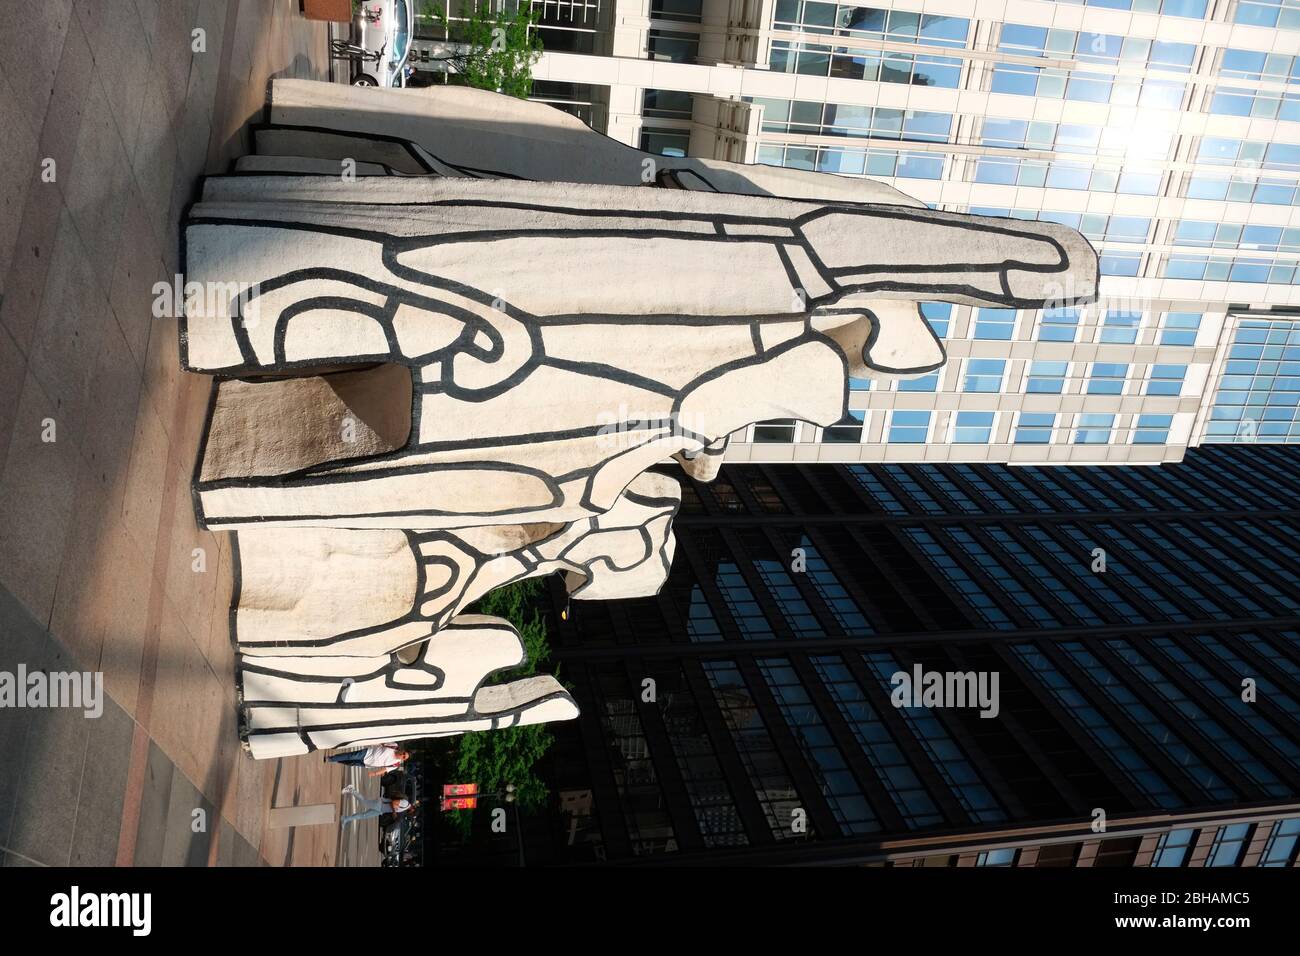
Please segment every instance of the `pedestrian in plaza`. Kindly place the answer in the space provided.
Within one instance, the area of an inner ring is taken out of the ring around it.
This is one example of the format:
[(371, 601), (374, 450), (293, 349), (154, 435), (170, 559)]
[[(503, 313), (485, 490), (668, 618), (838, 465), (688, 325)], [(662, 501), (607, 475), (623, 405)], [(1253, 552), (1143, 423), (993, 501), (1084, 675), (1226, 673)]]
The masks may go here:
[(362, 766), (372, 769), (370, 776), (378, 775), (401, 766), (409, 756), (409, 752), (398, 748), (397, 743), (381, 743), (363, 749), (336, 754), (325, 757), (328, 761), (351, 766)]
[(380, 816), (385, 813), (402, 814), (412, 811), (419, 805), (418, 801), (414, 803), (404, 797), (394, 799), (382, 798), (372, 799), (362, 796), (354, 786), (350, 785), (342, 789), (343, 796), (351, 796), (358, 805), (364, 808), (358, 812), (342, 817), (341, 826), (349, 823)]

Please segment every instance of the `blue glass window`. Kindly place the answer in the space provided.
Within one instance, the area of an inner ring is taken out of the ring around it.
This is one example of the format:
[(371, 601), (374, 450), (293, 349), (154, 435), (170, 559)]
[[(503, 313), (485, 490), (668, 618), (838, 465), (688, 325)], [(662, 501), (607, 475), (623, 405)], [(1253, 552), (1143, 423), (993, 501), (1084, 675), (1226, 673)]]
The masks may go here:
[(1269, 837), (1258, 865), (1265, 867), (1286, 867), (1291, 863), (1295, 855), (1295, 850), (1300, 834), (1300, 818), (1284, 819), (1273, 824)]
[(1016, 319), (1016, 309), (1007, 309), (980, 308), (977, 312), (973, 338), (983, 340), (1010, 340), (1013, 336)]
[(1133, 444), (1163, 444), (1167, 442), (1169, 432), (1172, 422), (1172, 415), (1139, 415), (1133, 438)]
[(1102, 251), (1099, 255), (1099, 267), (1102, 275), (1126, 277), (1136, 277), (1139, 272), (1141, 260), (1141, 254), (1136, 252), (1120, 252)]
[(1169, 868), (1182, 866), (1191, 844), (1192, 838), (1196, 831), (1192, 829), (1178, 829), (1161, 834), (1150, 866)]
[(985, 444), (990, 443), (995, 412), (964, 411), (956, 413), (953, 437), (954, 443), (963, 444)]
[(951, 303), (923, 302), (919, 306), (922, 315), (935, 333), (940, 339), (948, 336), (952, 307)]
[(892, 443), (925, 443), (927, 439), (930, 417), (930, 411), (914, 411), (894, 410), (891, 414), (888, 441)]
[(931, 393), (936, 391), (939, 378), (938, 372), (914, 378), (898, 381), (897, 390), (901, 392), (924, 392)]
[(1114, 415), (1091, 414), (1080, 414), (1077, 420), (1077, 428), (1074, 439), (1074, 444), (1106, 444), (1110, 441), (1114, 420)]
[(1032, 394), (1061, 394), (1064, 390), (1065, 380), (1069, 373), (1069, 367), (1070, 363), (1053, 361), (1033, 361), (1030, 365), (1027, 378), (1026, 392)]
[(1190, 346), (1194, 345), (1202, 317), (1202, 313), (1190, 312), (1166, 312), (1163, 318), (1160, 345), (1173, 345)]
[(1093, 363), (1086, 391), (1089, 394), (1118, 395), (1123, 393), (1124, 385), (1128, 370), (1128, 364), (1106, 363)]
[(1174, 396), (1180, 394), (1187, 369), (1187, 365), (1157, 364), (1152, 367), (1146, 391), (1147, 395), (1167, 395)]
[(1020, 444), (1046, 444), (1050, 443), (1056, 417), (1055, 413), (1033, 413), (1021, 412), (1018, 418), (1014, 442)]
[(967, 363), (965, 376), (962, 390), (966, 392), (974, 392), (995, 393), (1000, 391), (1005, 368), (1005, 360), (997, 359), (970, 359)]
[(1142, 312), (1138, 311), (1112, 310), (1106, 310), (1099, 341), (1106, 343), (1132, 344), (1136, 342), (1138, 332), (1142, 319)]
[(849, 409), (840, 421), (823, 429), (821, 439), (822, 443), (861, 443), (865, 418), (865, 411)]
[(1252, 824), (1233, 824), (1219, 829), (1216, 833), (1206, 864), (1207, 867), (1229, 867), (1237, 865), (1244, 850), (1246, 838), (1252, 829)]
[(1234, 441), (1289, 442), (1300, 441), (1300, 325), (1294, 321), (1243, 320), (1239, 325), (1206, 431), (1206, 442)]
[(1065, 342), (1074, 342), (1077, 332), (1080, 314), (1079, 309), (1075, 308), (1052, 308), (1042, 310), (1039, 326), (1038, 339), (1042, 341)]

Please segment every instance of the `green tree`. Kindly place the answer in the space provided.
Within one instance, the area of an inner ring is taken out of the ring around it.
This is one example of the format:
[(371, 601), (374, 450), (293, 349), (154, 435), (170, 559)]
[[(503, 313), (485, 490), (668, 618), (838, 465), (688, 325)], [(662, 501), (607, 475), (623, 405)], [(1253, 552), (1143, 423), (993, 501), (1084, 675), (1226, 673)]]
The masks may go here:
[(494, 589), (477, 601), (470, 612), (500, 617), (510, 622), (521, 635), (527, 657), (526, 661), (518, 667), (490, 678), (489, 683), (499, 683), (535, 674), (539, 666), (548, 660), (550, 652), (545, 621), (538, 604), (544, 591), (542, 580), (537, 578), (528, 578)]
[[(542, 41), (536, 28), (541, 12), (521, 4), (513, 9), (492, 10), (490, 3), (472, 0), (466, 20), (456, 23), (454, 33), (465, 46), (463, 51), (441, 57), (451, 72), (469, 86), (503, 93), (520, 98), (527, 98), (532, 88), (532, 69), (542, 54)], [(452, 30), (445, 8), (439, 9), (428, 3), (424, 12), (438, 19), (450, 36)]]
[[(477, 782), (481, 792), (501, 793), (509, 783), (515, 787), (515, 797), (522, 810), (538, 808), (545, 803), (549, 791), (534, 769), (555, 740), (543, 723), (492, 731), (461, 734), (446, 741), (447, 750), (437, 761), (450, 782)], [(527, 660), (518, 667), (491, 677), (492, 684), (514, 680), (534, 674), (549, 659), (550, 651), (544, 617), (538, 606), (545, 588), (539, 579), (526, 579), (494, 590), (478, 601), (471, 611), (505, 618), (518, 630), (525, 645)], [(449, 824), (463, 835), (469, 835), (473, 811), (454, 811), (445, 815)], [(498, 805), (493, 799), (487, 805)]]

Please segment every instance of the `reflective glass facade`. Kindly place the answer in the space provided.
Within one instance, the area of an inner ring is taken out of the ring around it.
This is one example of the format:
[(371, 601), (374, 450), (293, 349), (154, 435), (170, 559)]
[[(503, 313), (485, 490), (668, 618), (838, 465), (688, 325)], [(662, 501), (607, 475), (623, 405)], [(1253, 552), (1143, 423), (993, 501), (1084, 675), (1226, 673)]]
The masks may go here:
[[(1065, 223), (1081, 230), (1098, 248), (1102, 277), (1098, 303), (1043, 312), (949, 307), (934, 326), (946, 343), (949, 363), (913, 381), (854, 381), (847, 419), (826, 429), (805, 423), (756, 426), (733, 435), (732, 461), (886, 462), (925, 461), (1099, 464), (1172, 462), (1203, 442), (1292, 442), (1300, 440), (1286, 357), (1246, 368), (1252, 346), (1294, 345), (1278, 327), (1295, 321), (1300, 288), (1300, 10), (1291, 0), (1026, 0), (1003, 10), (950, 0), (858, 6), (821, 0), (781, 0), (768, 6), (697, 3), (703, 20), (673, 28), (698, 32), (698, 53), (691, 62), (666, 60), (656, 35), (613, 54), (652, 59), (653, 89), (629, 88), (610, 70), (612, 99), (627, 94), (628, 113), (607, 123), (609, 134), (657, 151), (881, 179), (937, 209)], [(998, 376), (970, 376), (969, 364), (1004, 363)], [(1047, 389), (1034, 367), (1062, 366)], [(1263, 324), (1283, 341), (1256, 342)]]
[[(556, 584), (552, 661), (583, 709), (577, 721), (551, 726), (557, 741), (542, 768), (556, 795), (552, 812), (524, 821), (529, 862), (813, 862), (903, 865), (1290, 866), (1300, 834), (1300, 551), (1300, 456), (1288, 447), (1218, 445), (1161, 468), (1019, 468), (973, 465), (727, 466), (713, 484), (685, 483), (673, 573), (657, 598), (567, 604)], [(975, 705), (896, 698), (898, 674), (998, 674), (997, 715), (985, 719)], [(1077, 835), (1059, 846), (1043, 843), (1043, 827), (1077, 820)], [(515, 861), (515, 843), (487, 834), (476, 851)], [(1110, 823), (1104, 840), (1089, 829), (1093, 807), (1105, 807)], [(1248, 677), (1256, 699), (1241, 697)]]

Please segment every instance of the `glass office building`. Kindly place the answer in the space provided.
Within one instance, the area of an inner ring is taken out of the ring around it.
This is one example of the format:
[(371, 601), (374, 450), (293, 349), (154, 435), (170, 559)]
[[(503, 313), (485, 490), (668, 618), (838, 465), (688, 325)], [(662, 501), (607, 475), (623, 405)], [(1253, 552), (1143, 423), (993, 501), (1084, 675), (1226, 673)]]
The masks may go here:
[(901, 383), (855, 382), (847, 419), (828, 429), (795, 422), (770, 422), (733, 435), (731, 461), (940, 461), (1040, 463), (1152, 463), (1175, 461), (1200, 443), (1300, 442), (1300, 8), (1294, 0), (1023, 0), (1008, 4), (945, 0), (878, 0), (869, 7), (814, 0), (602, 0), (585, 4), (539, 3), (546, 53), (537, 67), (535, 97), (572, 112), (611, 137), (654, 152), (763, 163), (884, 180), (938, 209), (1064, 222), (1083, 231), (1100, 250), (1102, 300), (1086, 307), (1035, 312), (929, 304), (925, 315), (947, 343), (949, 363), (933, 375)]
[[(810, 862), (909, 866), (1295, 866), (1300, 823), (1300, 449), (1283, 446), (1207, 445), (1167, 468), (1017, 468), (959, 463), (825, 466), (729, 465), (712, 485), (686, 483), (672, 577), (654, 599), (569, 604), (556, 587), (550, 668), (574, 691), (582, 715), (551, 727), (557, 741), (540, 768), (555, 797), (548, 813), (523, 818), (523, 854), (528, 863)], [(895, 696), (899, 679), (917, 670), (997, 692), (928, 699)], [(517, 834), (492, 835), (481, 820), (479, 842), (441, 858), (518, 864)]]

